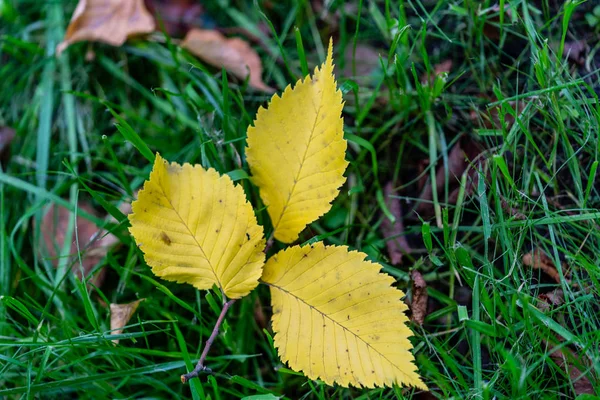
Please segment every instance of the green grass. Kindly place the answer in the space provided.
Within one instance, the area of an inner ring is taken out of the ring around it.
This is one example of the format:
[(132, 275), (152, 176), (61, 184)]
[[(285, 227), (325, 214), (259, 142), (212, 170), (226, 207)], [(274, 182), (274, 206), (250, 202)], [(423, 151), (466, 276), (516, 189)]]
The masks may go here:
[[(600, 228), (600, 189), (596, 175), (600, 146), (600, 117), (597, 27), (590, 27), (583, 16), (593, 10), (593, 1), (557, 7), (554, 1), (499, 1), (509, 8), (501, 12), (492, 1), (388, 1), (329, 2), (326, 12), (312, 8), (312, 2), (209, 2), (204, 14), (219, 27), (240, 27), (260, 38), (265, 83), (282, 90), (324, 59), (324, 45), (333, 34), (339, 85), (345, 93), (345, 134), (349, 141), (347, 182), (330, 212), (302, 234), (301, 243), (315, 238), (365, 251), (398, 280), (398, 288), (409, 290), (409, 271), (415, 267), (427, 278), (431, 309), (423, 327), (413, 326), (417, 366), (436, 398), (575, 398), (574, 382), (551, 355), (562, 348), (568, 359), (600, 393)], [(155, 278), (127, 231), (127, 220), (117, 208), (147, 179), (155, 150), (172, 161), (198, 163), (231, 175), (246, 191), (268, 232), (268, 216), (248, 178), (243, 156), (246, 130), (258, 108), (270, 98), (187, 55), (172, 41), (130, 41), (120, 49), (94, 44), (95, 61), (85, 62), (86, 44), (76, 44), (57, 59), (52, 51), (61, 38), (76, 2), (0, 1), (0, 124), (17, 129), (10, 160), (0, 174), (0, 398), (164, 398), (227, 399), (249, 396), (330, 399), (416, 398), (414, 391), (400, 388), (346, 389), (311, 381), (282, 365), (272, 345), (270, 326), (261, 325), (270, 314), (268, 291), (263, 286), (234, 305), (207, 360), (214, 373), (185, 386), (178, 379), (198, 358), (219, 312), (219, 292), (202, 292)], [(39, 251), (39, 230), (34, 223), (48, 203), (58, 203), (72, 211), (68, 230), (74, 230), (75, 213), (105, 225), (121, 242), (94, 270), (107, 269), (105, 284), (93, 291), (67, 271), (80, 260), (61, 248), (58, 270)], [(404, 212), (405, 233), (413, 249), (402, 266), (390, 266), (380, 225), (389, 214), (381, 188), (390, 180), (396, 181)], [(123, 334), (111, 334), (107, 303), (124, 303), (145, 297)], [(523, 267), (522, 256), (533, 249), (543, 249), (557, 266), (561, 279), (557, 284), (541, 271)], [(590, 50), (583, 66), (572, 63), (560, 53), (575, 39), (589, 39)], [(473, 149), (467, 169), (452, 171), (450, 153), (455, 145)], [(559, 288), (564, 292), (564, 303), (548, 310), (541, 308), (538, 295)], [(115, 216), (117, 223), (104, 222), (76, 208), (77, 200), (90, 201), (102, 214)], [(353, 56), (365, 43), (379, 50), (379, 60)], [(447, 59), (454, 61), (448, 77), (434, 77), (434, 67)], [(430, 199), (421, 199), (421, 184), (433, 181)], [(366, 61), (372, 66), (367, 74), (355, 76)]]

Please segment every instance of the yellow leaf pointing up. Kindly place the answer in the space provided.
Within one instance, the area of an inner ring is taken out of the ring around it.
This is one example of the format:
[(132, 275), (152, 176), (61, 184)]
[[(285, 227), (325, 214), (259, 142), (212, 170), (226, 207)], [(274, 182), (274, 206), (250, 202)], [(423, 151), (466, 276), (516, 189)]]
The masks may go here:
[(298, 81), (293, 89), (288, 85), (281, 97), (274, 95), (267, 109), (260, 107), (253, 127), (248, 127), (246, 156), (253, 176), (253, 180), (260, 190), (260, 195), (266, 206), (274, 227), (274, 237), (282, 242), (290, 243), (296, 240), (303, 229), (329, 210), (345, 179), (343, 174), (348, 164), (344, 158), (347, 144), (343, 136), (343, 120), (341, 116), (343, 105), (341, 92), (336, 89), (336, 82), (333, 73), (332, 46), (330, 42), (326, 61), (320, 68), (316, 68), (313, 77)]
[(380, 265), (365, 261), (366, 254), (349, 250), (344, 246), (324, 246), (321, 242), (310, 246), (295, 246), (279, 252), (266, 262), (262, 280), (270, 286), (272, 296), (274, 341), (281, 358), (295, 370), (302, 371), (311, 379), (320, 379), (329, 385), (336, 384), (368, 387), (398, 384), (427, 389), (417, 373), (408, 337), (413, 334), (407, 326), (406, 305), (399, 299), (404, 295), (401, 291), (391, 286), (395, 279), (385, 274), (379, 273)]
[(139, 193), (138, 198), (132, 205), (133, 214), (128, 215), (131, 223), (130, 231), (143, 252), (146, 261), (156, 275), (166, 280), (188, 283), (199, 289), (209, 289), (216, 283), (229, 298), (239, 298), (249, 293), (258, 283), (265, 257), (263, 251), (265, 244), (262, 227), (258, 225), (251, 205), (247, 202), (243, 189), (235, 185), (227, 175), (220, 176), (213, 168), (207, 170), (198, 165), (169, 163), (157, 154), (154, 166), (149, 179)]

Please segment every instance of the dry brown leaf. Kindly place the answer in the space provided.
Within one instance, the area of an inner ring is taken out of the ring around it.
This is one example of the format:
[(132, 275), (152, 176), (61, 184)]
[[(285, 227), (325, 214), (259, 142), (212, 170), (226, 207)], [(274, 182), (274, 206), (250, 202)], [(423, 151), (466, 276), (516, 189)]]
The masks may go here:
[(15, 136), (15, 130), (9, 127), (4, 126), (0, 126), (0, 164), (4, 167), (9, 157), (10, 144)]
[(381, 228), (389, 255), (391, 263), (395, 265), (401, 264), (403, 255), (412, 251), (405, 236), (403, 235), (404, 231), (403, 218), (400, 200), (395, 196), (394, 185), (391, 181), (384, 188), (386, 203), (389, 210), (396, 219), (396, 220), (393, 224), (388, 218), (384, 218)]
[[(71, 243), (70, 252), (71, 260), (67, 263), (72, 266), (73, 271), (78, 278), (83, 279), (77, 258), (78, 251), (82, 252), (81, 257), (84, 277), (87, 278), (96, 265), (104, 258), (108, 249), (119, 241), (115, 236), (99, 229), (94, 223), (78, 215), (76, 222), (77, 236), (74, 231), (70, 239)], [(69, 222), (71, 211), (61, 206), (53, 205), (48, 207), (41, 223), (40, 249), (43, 257), (49, 258), (56, 267), (59, 262), (59, 255), (65, 240), (65, 235)], [(95, 286), (100, 287), (104, 279), (105, 272), (102, 268), (88, 281)], [(93, 208), (88, 204), (82, 201), (78, 203), (78, 208), (92, 215), (97, 215)]]
[[(111, 334), (116, 335), (121, 334), (123, 331), (122, 327), (126, 326), (132, 316), (135, 312), (138, 307), (139, 303), (145, 300), (144, 298), (125, 304), (118, 304), (112, 303), (110, 304), (111, 318)], [(119, 343), (119, 339), (112, 339), (113, 343), (117, 344)]]
[(524, 265), (534, 269), (540, 269), (547, 274), (558, 283), (560, 283), (560, 276), (557, 270), (553, 261), (544, 252), (539, 249), (533, 251), (528, 253), (523, 256), (522, 261)]
[(255, 302), (254, 305), (254, 318), (259, 328), (262, 330), (267, 328), (269, 324), (269, 320), (267, 316), (264, 311), (263, 306), (261, 302), (259, 297), (257, 297)]
[(564, 294), (562, 289), (558, 288), (550, 292), (541, 294), (538, 297), (539, 302), (538, 307), (541, 311), (546, 312), (550, 311), (552, 307), (556, 307), (562, 305), (564, 301)]
[(275, 90), (267, 85), (262, 81), (262, 63), (258, 55), (247, 42), (239, 38), (227, 38), (217, 31), (212, 30), (192, 29), (187, 34), (181, 44), (181, 46), (210, 65), (220, 68), (224, 68), (239, 79), (246, 79), (250, 73), (249, 84), (256, 89), (271, 93)]
[[(358, 80), (364, 80), (369, 77), (374, 70), (381, 67), (380, 59), (380, 55), (385, 55), (384, 51), (375, 48), (367, 44), (359, 43), (356, 47), (356, 52), (354, 52), (353, 46), (347, 46), (344, 56), (344, 62), (345, 66), (341, 76)], [(356, 71), (356, 75), (353, 74), (354, 67)], [(353, 61), (353, 55), (355, 56)]]
[(581, 66), (585, 65), (586, 57), (589, 50), (589, 46), (585, 40), (577, 40), (565, 42), (563, 50), (563, 56), (567, 57), (570, 60)]
[[(474, 109), (470, 111), (470, 118), (473, 122), (486, 129), (494, 129), (499, 130), (503, 129), (503, 122), (500, 117), (501, 105), (490, 107), (485, 110)], [(523, 101), (518, 102), (510, 101), (507, 103), (515, 112), (519, 117), (527, 105), (527, 103)], [(511, 128), (515, 122), (515, 117), (507, 111), (504, 115), (504, 125), (508, 131)], [(495, 101), (495, 99), (490, 99), (491, 101)]]
[[(582, 365), (586, 365), (585, 361), (567, 347), (560, 348), (551, 353), (550, 356), (559, 367), (566, 369), (573, 384), (574, 391), (576, 395), (587, 394), (595, 394), (593, 385), (586, 375), (582, 374), (580, 370), (567, 361), (567, 356), (572, 360), (580, 360)], [(553, 347), (549, 342), (544, 341), (548, 347)], [(558, 337), (559, 341), (562, 342), (562, 338)]]
[(503, 197), (501, 200), (501, 205), (502, 209), (508, 213), (511, 216), (517, 220), (525, 220), (528, 218), (523, 213), (519, 211), (515, 208), (511, 206), (510, 205)]
[(189, 30), (191, 26), (200, 24), (200, 18), (204, 11), (204, 7), (195, 0), (146, 0), (145, 4), (152, 15), (158, 15), (167, 33), (171, 36), (180, 36)]
[[(438, 168), (436, 172), (436, 187), (438, 193), (443, 193), (446, 178), (445, 177), (447, 172), (450, 180), (449, 185), (455, 184), (459, 181), (461, 176), (466, 169), (468, 165), (465, 152), (459, 143), (456, 143), (452, 148), (448, 154), (448, 169), (446, 170), (443, 165)], [(417, 207), (416, 210), (418, 214), (426, 214), (428, 209), (432, 209), (432, 204), (428, 201), (432, 200), (432, 187), (431, 182), (429, 179), (420, 194), (419, 199), (424, 201), (420, 202)]]
[(129, 37), (154, 31), (155, 27), (154, 19), (145, 6), (143, 0), (80, 0), (73, 14), (63, 41), (57, 47), (56, 51), (58, 55), (72, 44), (81, 41), (88, 41), (103, 42), (115, 46), (121, 46)]
[(428, 296), (427, 289), (427, 285), (420, 272), (414, 270), (411, 272), (412, 288), (412, 298), (411, 309), (412, 313), (411, 320), (417, 324), (422, 325), (427, 314)]
[[(499, 19), (500, 7), (498, 4), (496, 4), (488, 8), (478, 10), (479, 17), (485, 22), (483, 29), (483, 32), (486, 37), (491, 40), (496, 41), (500, 39)], [(510, 21), (512, 16), (512, 11), (509, 4), (506, 4), (504, 8), (504, 21)]]
[(453, 64), (452, 60), (448, 59), (439, 63), (434, 66), (433, 73), (430, 75), (424, 73), (421, 78), (421, 83), (431, 85), (435, 82), (435, 78), (445, 73), (449, 73), (451, 69)]

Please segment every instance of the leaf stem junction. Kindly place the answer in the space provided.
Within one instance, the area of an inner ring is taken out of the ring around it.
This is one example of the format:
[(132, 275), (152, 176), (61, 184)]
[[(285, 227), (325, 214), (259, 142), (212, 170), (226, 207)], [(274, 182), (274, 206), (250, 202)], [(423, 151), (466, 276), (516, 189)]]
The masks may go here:
[(204, 363), (210, 349), (215, 339), (219, 332), (220, 327), (228, 310), (233, 304), (237, 300), (231, 299), (225, 303), (209, 338), (206, 342), (204, 349), (198, 362), (195, 368), (190, 372), (181, 376), (181, 381), (185, 384), (191, 379), (198, 376), (201, 372), (209, 371), (210, 373), (210, 369), (205, 366)]

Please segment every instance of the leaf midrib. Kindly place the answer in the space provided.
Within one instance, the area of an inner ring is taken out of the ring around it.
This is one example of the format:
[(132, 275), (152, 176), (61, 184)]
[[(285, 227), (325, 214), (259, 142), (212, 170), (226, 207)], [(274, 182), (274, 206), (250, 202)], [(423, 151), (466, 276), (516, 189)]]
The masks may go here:
[(171, 201), (171, 200), (166, 194), (162, 185), (158, 185), (161, 190), (162, 194), (165, 198), (171, 207), (171, 208), (175, 213), (178, 217), (183, 225), (188, 231), (188, 232), (195, 242), (202, 253), (202, 254), (207, 261), (209, 265), (217, 283), (222, 292), (223, 291), (223, 287), (209, 258), (200, 244), (197, 239), (195, 235), (191, 230)]
[[(323, 103), (322, 99), (324, 91), (322, 89), (322, 94), (319, 100), (320, 100), (319, 108), (317, 110), (309, 138), (306, 145), (300, 164), (298, 171), (294, 179), (294, 184), (293, 184), (287, 199), (285, 202), (276, 224), (274, 228), (274, 232), (276, 232), (278, 227), (281, 222), (284, 215), (290, 203), (292, 196), (293, 196), (303, 168), (306, 163), (307, 154), (318, 122), (318, 118), (321, 112), (323, 107)], [(311, 78), (311, 82), (313, 81), (316, 75)], [(322, 72), (322, 67), (319, 71), (320, 75)]]
[(317, 308), (309, 304), (301, 298), (286, 290), (279, 286), (260, 280), (265, 284), (269, 286), (277, 289), (289, 295), (298, 300), (304, 304), (311, 309), (319, 313), (322, 317), (326, 318), (335, 324), (341, 327), (344, 331), (348, 332), (352, 335), (358, 340), (364, 343), (370, 348), (378, 354), (384, 359), (391, 365), (403, 374), (405, 375), (405, 372), (401, 369), (387, 357), (368, 342), (350, 330), (340, 323), (336, 321), (328, 315), (324, 313)]

